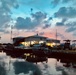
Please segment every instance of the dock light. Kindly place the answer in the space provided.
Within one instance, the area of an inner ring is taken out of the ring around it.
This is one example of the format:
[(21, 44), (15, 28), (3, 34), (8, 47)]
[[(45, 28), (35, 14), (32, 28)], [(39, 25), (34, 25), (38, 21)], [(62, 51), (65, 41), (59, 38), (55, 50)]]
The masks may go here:
[(21, 42), (21, 44), (23, 44), (25, 46), (29, 46), (30, 44), (30, 42)]
[(56, 43), (52, 42), (54, 43), (46, 43), (46, 45), (52, 47), (56, 45)]
[(45, 42), (43, 41), (39, 41), (40, 44)]
[(23, 54), (26, 56), (30, 56), (30, 54), (28, 53)]
[(53, 42), (52, 45), (53, 46), (55, 46), (57, 44)]

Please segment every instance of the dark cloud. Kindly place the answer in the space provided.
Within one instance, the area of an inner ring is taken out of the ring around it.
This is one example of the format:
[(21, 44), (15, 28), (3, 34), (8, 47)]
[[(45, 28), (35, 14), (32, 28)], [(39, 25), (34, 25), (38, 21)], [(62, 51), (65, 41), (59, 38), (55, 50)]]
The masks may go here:
[(70, 32), (68, 33), (72, 32), (75, 37), (76, 35), (76, 22), (74, 21), (75, 22), (70, 22), (66, 24), (66, 28), (67, 26), (66, 31), (66, 32)]
[(56, 7), (59, 3), (61, 0), (52, 0), (51, 3), (53, 6), (54, 7)]
[(50, 16), (48, 20), (53, 20), (52, 16), (51, 18)]
[(6, 14), (4, 16), (3, 13), (0, 12), (0, 25), (1, 27), (9, 22), (11, 18), (11, 16)]
[(19, 29), (29, 29), (34, 26), (33, 25), (33, 24), (30, 18), (28, 17), (25, 19), (21, 17), (18, 17), (17, 19), (16, 26), (15, 27)]
[(72, 32), (76, 30), (76, 22), (70, 22), (66, 24), (67, 27), (66, 32)]
[(45, 29), (51, 26), (49, 24), (45, 24), (43, 27), (43, 29)]
[(40, 12), (36, 12), (34, 15), (33, 13), (31, 14), (33, 18), (37, 20), (39, 22), (40, 22), (46, 18), (47, 14), (45, 13)]
[(73, 0), (62, 0), (62, 3), (67, 3)]
[(0, 32), (4, 32), (4, 29), (0, 28)]
[(52, 6), (55, 7), (60, 4), (66, 3), (64, 4), (71, 2), (72, 6), (74, 2), (75, 4), (76, 0), (52, 0), (51, 3)]
[(58, 10), (59, 11), (55, 13), (54, 16), (58, 18), (75, 18), (76, 16), (76, 9), (72, 7), (62, 7)]
[(76, 27), (76, 22), (74, 21), (71, 22), (71, 21), (67, 23), (66, 22), (66, 26), (72, 27)]
[(56, 26), (63, 26), (65, 24), (62, 22), (58, 22), (57, 21)]
[(50, 16), (48, 19), (44, 21), (44, 26), (41, 28), (45, 29), (51, 26), (51, 20), (53, 20), (52, 16), (51, 18)]
[[(76, 30), (76, 22), (72, 21), (74, 19), (76, 18), (76, 9), (72, 7), (62, 7), (58, 10), (58, 12), (55, 13), (54, 15), (56, 18), (59, 18), (63, 20), (61, 22), (58, 22), (56, 23), (56, 26), (66, 26), (66, 32), (73, 32), (74, 33), (75, 30)], [(71, 19), (71, 21), (69, 21)], [(68, 21), (67, 21), (68, 20)]]
[(46, 24), (47, 24), (54, 19), (52, 17), (48, 17), (48, 19), (43, 22)]
[(10, 22), (11, 19), (11, 15), (12, 11), (11, 13), (11, 8), (18, 8), (19, 4), (18, 6), (17, 0), (0, 0), (0, 28), (2, 28)]
[(64, 26), (65, 24), (64, 23), (68, 20), (64, 18), (64, 20), (63, 18), (61, 22), (57, 22), (56, 25), (57, 26)]
[(64, 18), (63, 20), (62, 18), (62, 21), (63, 23), (67, 21), (69, 19)]
[(0, 1), (2, 6), (1, 6), (5, 11), (10, 12), (11, 12), (11, 9), (12, 7), (17, 8), (19, 7), (17, 0), (2, 0)]
[(76, 30), (76, 28), (72, 27), (68, 27), (66, 30), (66, 32), (72, 32)]
[(40, 24), (44, 24), (45, 18), (46, 20), (47, 14), (46, 13), (38, 12), (37, 11), (34, 15), (32, 12), (31, 17), (32, 15), (32, 20), (30, 17), (26, 17), (25, 19), (21, 17), (18, 17), (16, 21), (15, 27), (18, 29), (32, 29), (37, 28), (35, 27), (42, 25)]

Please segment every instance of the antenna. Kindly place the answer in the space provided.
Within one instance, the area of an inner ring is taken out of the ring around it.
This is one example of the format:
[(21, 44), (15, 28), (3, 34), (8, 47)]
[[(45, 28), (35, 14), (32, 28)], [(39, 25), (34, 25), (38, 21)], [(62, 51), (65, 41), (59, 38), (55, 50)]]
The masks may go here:
[(1, 35), (0, 37), (0, 44), (1, 42)]
[(11, 40), (12, 38), (12, 25), (11, 27)]
[(56, 30), (56, 48), (57, 46), (57, 28)]
[(36, 35), (38, 35), (38, 31), (36, 31)]
[(11, 39), (10, 37), (12, 43), (12, 24), (11, 26)]
[(56, 41), (57, 39), (57, 28), (56, 30)]

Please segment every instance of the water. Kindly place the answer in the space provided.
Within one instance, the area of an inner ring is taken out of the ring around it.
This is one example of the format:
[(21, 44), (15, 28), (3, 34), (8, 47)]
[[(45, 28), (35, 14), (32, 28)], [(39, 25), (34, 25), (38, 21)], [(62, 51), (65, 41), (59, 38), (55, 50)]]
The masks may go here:
[(9, 56), (8, 56), (4, 53), (0, 53), (0, 75), (76, 75), (76, 69), (71, 66), (69, 67), (64, 67), (62, 63), (60, 63), (60, 61), (55, 60), (57, 59), (50, 58), (48, 59), (48, 63), (44, 62), (43, 63), (39, 62), (38, 64), (32, 63), (30, 63), (26, 61), (23, 59), (14, 59)]

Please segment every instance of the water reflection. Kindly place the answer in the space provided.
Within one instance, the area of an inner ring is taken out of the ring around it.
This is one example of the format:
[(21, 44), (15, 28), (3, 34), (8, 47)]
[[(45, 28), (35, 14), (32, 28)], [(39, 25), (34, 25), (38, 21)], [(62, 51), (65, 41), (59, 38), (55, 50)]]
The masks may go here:
[[(61, 59), (60, 61), (57, 62), (57, 66), (56, 69), (57, 69), (57, 71), (62, 71), (62, 75), (76, 75), (76, 68), (75, 67), (73, 67), (73, 63), (75, 64), (74, 62), (70, 62), (70, 59), (69, 62), (65, 62), (65, 61), (63, 61), (63, 59)], [(63, 61), (63, 62), (62, 61)]]
[(29, 75), (31, 74), (34, 75), (41, 75), (41, 71), (40, 70), (37, 66), (36, 64), (35, 66), (35, 64), (23, 61), (18, 61), (18, 60), (13, 63), (13, 64), (15, 72), (15, 74), (20, 74), (21, 73), (28, 74), (29, 72)]
[[(37, 64), (33, 63), (26, 62), (24, 59), (13, 59), (5, 54), (6, 53), (0, 53), (0, 75), (76, 75), (76, 68), (74, 68), (72, 63), (70, 61), (70, 65), (71, 66), (67, 67), (63, 65), (64, 63), (63, 61), (61, 64), (61, 60), (57, 61), (56, 59), (49, 58), (48, 61), (48, 63), (43, 62), (42, 64), (41, 62)], [(75, 63), (74, 64), (75, 66)]]

